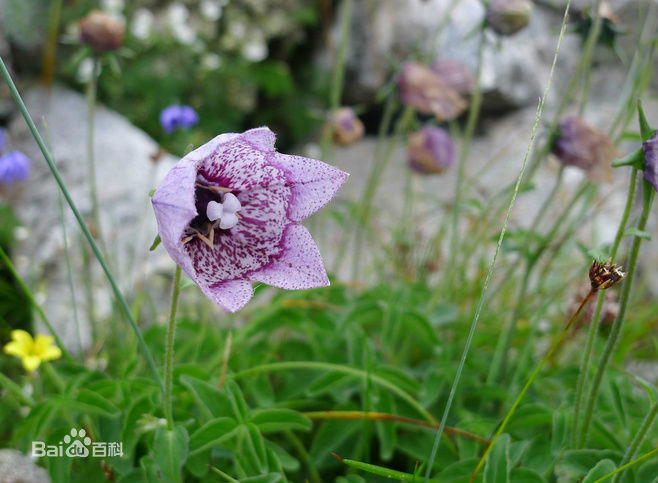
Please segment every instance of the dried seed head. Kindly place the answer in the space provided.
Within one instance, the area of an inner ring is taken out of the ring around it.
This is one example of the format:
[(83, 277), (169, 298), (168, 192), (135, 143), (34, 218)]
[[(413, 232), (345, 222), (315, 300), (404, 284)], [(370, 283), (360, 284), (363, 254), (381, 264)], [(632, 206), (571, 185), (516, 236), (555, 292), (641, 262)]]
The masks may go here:
[(622, 267), (612, 264), (608, 261), (604, 263), (594, 261), (590, 267), (589, 272), (589, 276), (591, 283), (592, 289), (596, 291), (609, 288), (618, 283), (627, 275), (623, 272)]
[(124, 37), (125, 29), (120, 20), (105, 12), (97, 10), (93, 10), (85, 17), (80, 21), (80, 38), (81, 42), (88, 45), (98, 52), (115, 51), (121, 46)]

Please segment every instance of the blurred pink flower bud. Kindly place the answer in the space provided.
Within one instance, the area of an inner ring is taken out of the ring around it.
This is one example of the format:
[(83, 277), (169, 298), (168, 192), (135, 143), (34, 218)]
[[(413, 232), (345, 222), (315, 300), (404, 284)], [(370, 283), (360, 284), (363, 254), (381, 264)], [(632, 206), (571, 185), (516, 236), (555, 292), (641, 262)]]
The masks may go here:
[(532, 3), (528, 0), (491, 0), (487, 8), (486, 17), (487, 23), (494, 31), (500, 35), (512, 35), (518, 32), (528, 24), (532, 8)]
[(325, 124), (325, 129), (330, 129), (333, 142), (340, 146), (346, 146), (355, 142), (363, 137), (365, 130), (363, 124), (350, 107), (342, 107), (331, 113), (328, 114)]
[(455, 147), (447, 131), (435, 126), (427, 126), (417, 132), (410, 135), (407, 146), (407, 160), (410, 167), (421, 174), (437, 174), (442, 173), (454, 163), (455, 153)]
[(440, 77), (445, 84), (462, 95), (471, 95), (475, 86), (475, 80), (471, 71), (458, 61), (451, 59), (438, 59), (431, 65), (431, 70)]
[(118, 49), (122, 44), (125, 29), (122, 23), (115, 17), (105, 12), (98, 10), (93, 10), (85, 17), (80, 21), (80, 38), (81, 42), (88, 45), (98, 52), (112, 51)]
[(398, 86), (401, 99), (404, 104), (412, 107), (417, 111), (423, 114), (433, 114), (441, 122), (456, 118), (466, 109), (467, 105), (457, 91), (451, 87), (440, 77), (427, 67), (416, 62), (409, 61), (403, 65), (398, 78)]

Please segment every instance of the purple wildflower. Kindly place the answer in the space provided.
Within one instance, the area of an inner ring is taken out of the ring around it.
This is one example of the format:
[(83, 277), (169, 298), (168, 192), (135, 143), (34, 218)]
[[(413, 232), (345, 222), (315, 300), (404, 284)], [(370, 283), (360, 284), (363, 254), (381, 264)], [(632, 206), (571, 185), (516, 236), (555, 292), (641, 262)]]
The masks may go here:
[(29, 177), (30, 163), (29, 158), (22, 152), (14, 150), (6, 153), (0, 157), (0, 183), (8, 185), (18, 181), (24, 181)]
[(176, 128), (180, 128), (187, 129), (198, 123), (199, 117), (192, 107), (185, 105), (171, 105), (162, 110), (160, 117), (160, 122), (164, 130), (167, 134), (171, 134)]
[(275, 136), (267, 127), (244, 132), (223, 134), (188, 154), (173, 167), (153, 195), (152, 201), (161, 239), (170, 256), (200, 287), (211, 300), (227, 311), (234, 312), (243, 307), (254, 294), (250, 282), (260, 282), (286, 289), (304, 289), (329, 285), (320, 253), (307, 229), (298, 223), (318, 210), (332, 198), (347, 178), (347, 174), (320, 161), (278, 153), (274, 148)]
[(643, 148), (645, 156), (644, 171), (644, 179), (648, 182), (658, 191), (658, 132), (655, 132), (652, 137), (643, 143)]
[(532, 3), (528, 0), (491, 0), (488, 6), (486, 14), (487, 23), (498, 35), (513, 35), (525, 27), (528, 23), (532, 9)]
[(442, 173), (454, 163), (455, 153), (455, 147), (447, 131), (443, 129), (433, 126), (427, 126), (409, 137), (407, 149), (407, 160), (410, 167), (416, 171), (423, 174), (435, 174)]
[(440, 77), (447, 86), (453, 89), (462, 95), (471, 95), (475, 87), (475, 80), (471, 71), (458, 61), (450, 59), (437, 59), (431, 66), (431, 70)]
[(355, 142), (363, 137), (365, 129), (363, 124), (350, 107), (341, 107), (334, 112), (328, 114), (325, 129), (331, 130), (332, 139), (335, 144), (342, 146), (346, 146)]
[(604, 133), (589, 125), (579, 117), (573, 116), (562, 120), (559, 125), (559, 134), (552, 150), (561, 163), (570, 166), (575, 166), (584, 170), (595, 180), (611, 181), (612, 177), (611, 161), (616, 157), (618, 153), (611, 139)]
[(466, 103), (456, 91), (445, 83), (440, 77), (427, 67), (416, 62), (409, 61), (403, 65), (398, 78), (398, 86), (401, 99), (404, 104), (412, 107), (417, 111), (423, 114), (433, 114), (441, 122), (453, 119), (460, 115), (466, 108)]

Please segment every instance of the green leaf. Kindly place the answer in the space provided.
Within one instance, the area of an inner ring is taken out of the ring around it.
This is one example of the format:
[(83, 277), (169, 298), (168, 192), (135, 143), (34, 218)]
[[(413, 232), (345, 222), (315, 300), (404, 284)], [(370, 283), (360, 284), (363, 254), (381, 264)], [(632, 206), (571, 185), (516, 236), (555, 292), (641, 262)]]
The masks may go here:
[(638, 112), (638, 117), (641, 135), (643, 141), (647, 141), (653, 136), (654, 130), (650, 126), (647, 120), (643, 110), (641, 101), (639, 99), (637, 104)]
[[(458, 461), (446, 467), (437, 475), (435, 475), (435, 479), (444, 483), (468, 483), (473, 471), (479, 460), (479, 458), (471, 458)], [(480, 473), (475, 481), (478, 482), (482, 482), (482, 473)]]
[(600, 478), (608, 474), (616, 469), (616, 465), (613, 461), (609, 459), (605, 459), (600, 461), (590, 470), (582, 481), (582, 483), (593, 483)]
[(546, 483), (546, 481), (541, 474), (530, 468), (522, 467), (513, 469), (510, 476), (510, 483)]
[(631, 227), (631, 228), (626, 229), (623, 235), (625, 237), (631, 236), (635, 236), (643, 239), (650, 240), (652, 239), (651, 235), (647, 232), (639, 229), (635, 227)]
[(169, 430), (164, 426), (160, 426), (156, 431), (154, 440), (153, 455), (154, 460), (160, 470), (162, 481), (168, 483), (181, 483), (181, 469), (187, 458), (188, 451), (189, 437), (186, 429), (182, 426), (176, 425), (173, 430)]
[(105, 415), (109, 417), (118, 415), (120, 411), (113, 403), (96, 392), (85, 388), (81, 388), (74, 399), (74, 401), (82, 405), (90, 412)]
[(149, 249), (149, 251), (153, 251), (158, 247), (161, 242), (161, 238), (159, 234), (158, 233), (154, 239), (154, 240)]
[(224, 387), (233, 411), (234, 417), (239, 421), (244, 423), (244, 422), (248, 421), (249, 415), (249, 410), (241, 390), (239, 386), (234, 381), (228, 380)]
[(282, 447), (271, 441), (266, 440), (266, 445), (269, 451), (271, 451), (278, 459), (280, 463), (282, 468), (287, 471), (294, 472), (300, 469), (300, 462)]
[(145, 455), (140, 460), (140, 465), (143, 471), (144, 476), (145, 480), (149, 483), (162, 483), (162, 480), (158, 476), (158, 470), (154, 460), (151, 455)]
[(643, 171), (645, 162), (644, 157), (644, 153), (642, 148), (639, 149), (621, 158), (617, 159), (612, 162), (612, 166), (616, 168), (626, 166), (630, 166)]
[(190, 437), (190, 455), (196, 454), (206, 449), (212, 448), (231, 438), (235, 433), (238, 428), (238, 423), (232, 418), (224, 417), (220, 417), (207, 422), (193, 433)]
[(283, 479), (283, 475), (276, 473), (266, 473), (266, 474), (248, 477), (247, 478), (239, 479), (240, 483), (277, 483)]
[(249, 458), (251, 465), (256, 468), (258, 473), (262, 473), (268, 470), (266, 462), (267, 462), (267, 457), (265, 445), (265, 441), (256, 425), (252, 423), (248, 423), (242, 426), (244, 437), (244, 441), (246, 449), (240, 456), (245, 458)]
[(231, 404), (227, 396), (216, 387), (196, 378), (188, 376), (180, 376), (181, 383), (189, 389), (197, 403), (205, 414), (205, 419), (207, 419), (230, 416), (233, 413)]
[(653, 461), (649, 461), (645, 463), (641, 466), (637, 472), (636, 483), (658, 483), (658, 461)]
[(250, 421), (257, 426), (261, 433), (268, 433), (289, 430), (297, 430), (306, 431), (310, 430), (312, 424), (309, 418), (298, 412), (290, 409), (280, 408), (274, 408), (270, 409), (261, 409), (253, 411)]
[[(382, 460), (387, 461), (391, 459), (397, 442), (396, 424), (391, 421), (376, 421), (375, 426), (378, 437), (380, 450), (380, 456)], [(393, 396), (387, 391), (378, 391), (378, 395), (379, 401), (377, 410), (390, 414), (396, 414), (396, 406)]]
[(509, 455), (511, 439), (508, 434), (503, 434), (499, 439), (490, 454), (485, 464), (483, 479), (483, 483), (510, 483), (510, 476), (511, 468)]

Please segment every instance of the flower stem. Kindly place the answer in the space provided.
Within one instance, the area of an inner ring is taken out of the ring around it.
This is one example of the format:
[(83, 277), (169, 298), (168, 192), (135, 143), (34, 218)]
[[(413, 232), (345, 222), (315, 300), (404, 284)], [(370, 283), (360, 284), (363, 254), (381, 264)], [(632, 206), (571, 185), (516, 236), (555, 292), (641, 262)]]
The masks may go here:
[[(636, 236), (632, 245), (628, 267), (628, 273), (621, 292), (618, 314), (613, 324), (593, 382), (586, 407), (584, 424), (579, 434), (578, 447), (582, 447), (586, 441), (601, 383), (622, 332), (626, 312), (631, 294), (632, 283), (635, 273), (640, 248), (642, 241), (641, 237)], [(645, 180), (643, 180), (643, 209), (638, 224), (638, 230), (645, 230), (655, 192), (653, 187)]]
[[(482, 90), (480, 84), (480, 80), (482, 68), (485, 37), (485, 32), (483, 28), (480, 35), (474, 87), (465, 128), (460, 144), (460, 151), (452, 217), (450, 248), (451, 258), (451, 267), (447, 267), (446, 273), (449, 275), (445, 278), (449, 288), (458, 280), (454, 278), (458, 271), (456, 270), (458, 263), (459, 221), (463, 196), (463, 186), (468, 155), (472, 137), (479, 117), (482, 98)], [(438, 301), (433, 300), (428, 304), (431, 310)]]
[(543, 95), (538, 103), (537, 110), (530, 137), (519, 174), (516, 180), (503, 224), (492, 259), (490, 263), (477, 306), (473, 318), (454, 380), (452, 384), (440, 424), (435, 437), (433, 447), (429, 458), (425, 475), (425, 482), (429, 481), (430, 475), (438, 450), (441, 438), (463, 370), (477, 326), (486, 296), (487, 291), (504, 238), (514, 205), (524, 178), (529, 156), (533, 147), (538, 127), (543, 111), (544, 104), (550, 88), (558, 56), (566, 28), (566, 23), (570, 6), (571, 0), (567, 1), (555, 53), (548, 79)]
[(577, 318), (590, 299), (596, 293), (595, 289), (591, 289), (578, 308), (564, 327), (548, 351), (534, 371), (519, 394), (498, 428), (490, 444), (484, 452), (470, 478), (469, 483), (473, 482), (482, 467), (497, 441), (502, 434), (519, 404), (545, 364), (550, 358), (553, 353), (565, 337), (570, 327)]
[[(602, 290), (599, 294), (594, 316), (588, 332), (585, 350), (579, 373), (574, 409), (572, 446), (577, 449), (577, 439), (579, 423), (586, 383), (589, 373), (593, 351), (594, 342), (598, 329), (603, 305), (605, 298), (606, 291)], [(620, 224), (618, 228), (614, 242), (611, 249), (610, 258), (613, 263), (614, 261), (629, 218), (633, 201), (635, 196), (635, 192), (637, 177), (637, 170), (633, 169), (631, 172), (627, 200)]]
[(87, 84), (86, 93), (87, 111), (86, 152), (87, 158), (89, 191), (91, 211), (91, 220), (93, 224), (92, 234), (96, 230), (96, 238), (100, 240), (100, 226), (98, 200), (95, 165), (94, 146), (94, 121), (97, 93), (97, 78), (100, 64), (97, 55), (92, 55), (92, 70), (90, 78)]
[(67, 360), (72, 362), (73, 359), (58, 336), (43, 310), (34, 298), (30, 290), (19, 275), (11, 261), (0, 244), (0, 260), (10, 272), (24, 293), (30, 303), (37, 312), (42, 321), (49, 331), (62, 351), (62, 353)]
[(649, 430), (652, 426), (658, 414), (658, 403), (654, 403), (649, 412), (643, 421), (641, 426), (629, 446), (622, 460), (619, 465), (619, 469), (624, 468), (624, 469), (613, 478), (612, 482), (615, 483), (621, 479), (624, 475), (626, 465), (631, 462), (639, 447), (643, 442)]
[(30, 116), (24, 103), (1, 57), (0, 58), (0, 72), (8, 86), (12, 95), (44, 157), (61, 191), (64, 196), (93, 252), (104, 272), (120, 306), (137, 337), (147, 362), (159, 387), (164, 391), (164, 388), (155, 363), (125, 299), (107, 265), (100, 251), (62, 179), (49, 151)]
[(170, 431), (173, 430), (172, 399), (173, 371), (174, 343), (176, 327), (176, 315), (180, 290), (181, 268), (177, 264), (173, 283), (171, 304), (169, 321), (167, 329), (166, 350), (165, 355), (164, 378), (165, 387), (164, 392), (164, 411), (167, 422), (167, 426)]

